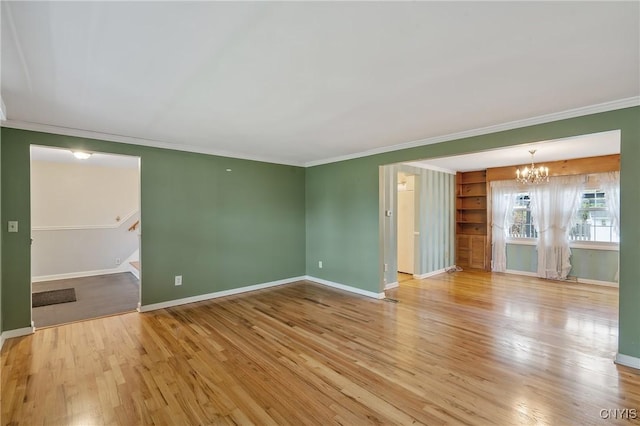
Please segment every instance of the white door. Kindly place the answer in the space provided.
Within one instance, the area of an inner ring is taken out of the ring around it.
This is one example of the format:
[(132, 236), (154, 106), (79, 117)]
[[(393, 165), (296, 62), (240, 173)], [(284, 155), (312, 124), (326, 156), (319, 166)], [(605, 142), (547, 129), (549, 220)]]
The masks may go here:
[(397, 252), (398, 266), (398, 271), (403, 273), (414, 274), (414, 217), (415, 213), (414, 206), (415, 200), (413, 187), (411, 184), (411, 189), (403, 190), (398, 190), (398, 215), (397, 219), (398, 227), (398, 248)]

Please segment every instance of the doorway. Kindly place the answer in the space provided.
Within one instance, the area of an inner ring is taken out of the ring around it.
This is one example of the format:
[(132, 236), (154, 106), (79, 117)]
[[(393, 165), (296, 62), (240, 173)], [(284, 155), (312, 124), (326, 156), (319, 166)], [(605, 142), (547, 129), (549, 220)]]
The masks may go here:
[(139, 307), (141, 291), (141, 270), (139, 264), (141, 221), (140, 208), (140, 157), (90, 152), (74, 152), (64, 149), (31, 145), (31, 260), (32, 320), (37, 328), (133, 311)]
[(402, 172), (398, 172), (397, 199), (397, 262), (398, 282), (405, 281), (408, 276), (412, 277), (415, 272), (415, 176)]

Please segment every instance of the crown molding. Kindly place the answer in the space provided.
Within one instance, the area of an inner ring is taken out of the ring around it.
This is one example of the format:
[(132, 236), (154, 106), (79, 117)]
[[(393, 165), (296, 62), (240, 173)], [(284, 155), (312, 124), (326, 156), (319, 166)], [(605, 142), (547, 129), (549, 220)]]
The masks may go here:
[(640, 105), (640, 96), (627, 98), (598, 104), (520, 120), (444, 135), (422, 139), (360, 152), (321, 160), (306, 162), (304, 166), (309, 167), (337, 162), (384, 153), (449, 141), (488, 134), (546, 123), (598, 113), (638, 106)]
[(5, 121), (1, 122), (1, 127), (40, 132), (82, 138), (137, 145), (188, 152), (255, 161), (302, 167), (305, 167), (302, 163), (287, 161), (276, 158), (252, 155), (245, 154), (193, 145), (175, 143), (106, 133), (39, 123), (14, 120), (9, 119)]
[(0, 121), (0, 127), (11, 128), (56, 134), (60, 135), (130, 144), (181, 151), (270, 163), (302, 167), (310, 167), (411, 148), (514, 129), (598, 113), (638, 106), (640, 105), (640, 96), (623, 99), (520, 120), (445, 135), (422, 139), (341, 156), (306, 162), (294, 162), (271, 157), (265, 157), (214, 149), (201, 146), (184, 144), (98, 132), (39, 123), (12, 120)]

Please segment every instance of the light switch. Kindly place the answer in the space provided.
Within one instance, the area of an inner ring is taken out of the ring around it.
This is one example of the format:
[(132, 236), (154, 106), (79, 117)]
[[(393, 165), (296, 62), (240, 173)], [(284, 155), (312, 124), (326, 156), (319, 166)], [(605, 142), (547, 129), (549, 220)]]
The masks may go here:
[(18, 231), (18, 221), (8, 221), (8, 232), (13, 233), (17, 233)]

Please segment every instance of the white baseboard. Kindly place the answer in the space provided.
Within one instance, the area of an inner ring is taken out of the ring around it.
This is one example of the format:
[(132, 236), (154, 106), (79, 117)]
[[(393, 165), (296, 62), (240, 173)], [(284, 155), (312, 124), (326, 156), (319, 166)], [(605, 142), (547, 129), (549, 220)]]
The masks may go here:
[(617, 353), (614, 360), (615, 363), (629, 367), (637, 369), (640, 369), (640, 358), (630, 356), (619, 353)]
[(456, 266), (454, 265), (449, 267), (440, 269), (438, 270), (422, 274), (414, 274), (413, 277), (415, 279), (423, 279), (427, 278), (444, 273), (448, 269), (449, 269)]
[(538, 273), (525, 271), (512, 270), (508, 269), (503, 272), (506, 273), (516, 275), (526, 276), (531, 277), (538, 277), (537, 274)]
[(305, 280), (305, 276), (301, 276), (280, 280), (243, 287), (200, 295), (147, 305), (143, 305), (139, 307), (139, 312), (145, 312), (177, 306), (185, 304), (198, 302), (223, 297), (258, 290)]
[(587, 279), (582, 278), (578, 278), (577, 281), (579, 283), (604, 286), (610, 287), (614, 287), (618, 288), (619, 284), (616, 282), (603, 281)]
[(128, 271), (133, 275), (139, 280), (140, 280), (140, 275), (139, 270), (132, 265), (129, 265), (129, 267)]
[(384, 292), (378, 293), (373, 292), (354, 287), (347, 285), (326, 280), (318, 278), (311, 276), (305, 276), (304, 279), (320, 284), (353, 293), (377, 299), (384, 299), (385, 297)]
[(0, 350), (5, 340), (12, 338), (20, 337), (28, 335), (33, 334), (36, 328), (32, 325), (31, 327), (27, 327), (18, 329), (8, 330), (1, 333), (0, 338)]
[[(565, 282), (573, 283), (575, 282), (585, 284), (605, 286), (612, 287), (619, 287), (619, 284), (617, 282), (613, 282), (594, 280), (582, 278), (577, 278), (576, 281), (568, 280)], [(532, 277), (538, 277), (537, 273), (525, 271), (509, 270), (505, 270), (504, 272), (509, 274), (525, 276)]]
[(398, 282), (392, 282), (394, 283), (389, 283), (385, 285), (384, 290), (388, 290), (400, 287)]
[(76, 272), (60, 274), (49, 275), (34, 277), (31, 278), (32, 283), (65, 279), (79, 278), (86, 277), (112, 274), (128, 272), (129, 271), (128, 264), (122, 263), (118, 268), (98, 270)]

